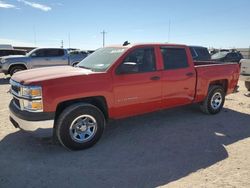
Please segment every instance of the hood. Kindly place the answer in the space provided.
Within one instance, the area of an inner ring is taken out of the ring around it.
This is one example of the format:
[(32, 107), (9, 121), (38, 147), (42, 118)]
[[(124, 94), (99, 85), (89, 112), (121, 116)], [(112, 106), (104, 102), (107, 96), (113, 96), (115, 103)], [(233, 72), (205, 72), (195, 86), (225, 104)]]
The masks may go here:
[(4, 56), (0, 58), (3, 59), (7, 61), (9, 60), (14, 61), (22, 60), (26, 59), (30, 58), (29, 57), (22, 55), (11, 55), (7, 56)]
[(68, 66), (56, 66), (54, 67), (50, 67), (33, 69), (29, 70), (21, 71), (14, 74), (11, 78), (11, 79), (24, 85), (28, 85), (34, 83), (39, 83), (44, 81), (62, 78), (69, 77), (84, 75), (92, 74), (95, 73), (90, 70), (85, 69), (76, 67)]

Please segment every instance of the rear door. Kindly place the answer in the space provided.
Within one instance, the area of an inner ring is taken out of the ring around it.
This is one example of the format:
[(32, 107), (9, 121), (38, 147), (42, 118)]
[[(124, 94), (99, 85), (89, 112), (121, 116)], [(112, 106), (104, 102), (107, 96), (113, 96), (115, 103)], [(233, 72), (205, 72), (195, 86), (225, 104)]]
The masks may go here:
[(64, 65), (68, 65), (68, 57), (66, 51), (63, 49), (48, 49), (46, 52), (47, 58), (49, 59), (51, 66)]
[(66, 65), (68, 64), (68, 60), (65, 56), (64, 50), (62, 49), (38, 49), (38, 50), (34, 52), (31, 56), (31, 61), (30, 59), (31, 67), (34, 68), (51, 66)]
[(191, 103), (194, 99), (195, 94), (196, 72), (193, 66), (191, 56), (188, 58), (186, 51), (186, 48), (178, 47), (166, 47), (162, 46), (160, 49), (162, 57), (162, 61), (164, 65), (162, 80), (163, 107), (172, 107)]
[[(123, 117), (140, 114), (157, 110), (161, 108), (161, 72), (157, 70), (157, 62), (155, 53), (155, 49), (152, 47), (147, 47), (145, 48), (138, 48), (131, 51), (123, 60), (119, 66), (114, 74), (114, 80), (113, 89), (115, 97), (115, 117)], [(119, 74), (117, 70), (125, 63), (129, 63), (137, 64), (137, 68), (133, 72), (129, 73)]]

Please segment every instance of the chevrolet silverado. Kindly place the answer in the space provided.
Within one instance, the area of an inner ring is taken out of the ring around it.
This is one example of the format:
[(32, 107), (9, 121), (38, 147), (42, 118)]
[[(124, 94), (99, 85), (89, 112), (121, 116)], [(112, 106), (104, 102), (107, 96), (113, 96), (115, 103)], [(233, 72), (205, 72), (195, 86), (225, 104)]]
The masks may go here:
[(10, 120), (15, 127), (28, 131), (45, 130), (50, 130), (64, 147), (74, 150), (86, 149), (94, 145), (101, 137), (105, 128), (106, 122), (110, 119), (119, 119), (160, 110), (189, 104), (198, 103), (202, 111), (208, 114), (216, 114), (222, 110), (226, 95), (234, 92), (237, 87), (240, 69), (240, 65), (236, 63), (220, 63), (204, 61), (197, 61), (193, 62), (191, 53), (189, 47), (184, 45), (164, 44), (138, 44), (134, 45), (107, 47), (99, 49), (79, 63), (76, 67), (66, 66), (34, 69), (20, 72), (13, 75), (10, 81), (13, 98), (9, 105), (10, 111)]

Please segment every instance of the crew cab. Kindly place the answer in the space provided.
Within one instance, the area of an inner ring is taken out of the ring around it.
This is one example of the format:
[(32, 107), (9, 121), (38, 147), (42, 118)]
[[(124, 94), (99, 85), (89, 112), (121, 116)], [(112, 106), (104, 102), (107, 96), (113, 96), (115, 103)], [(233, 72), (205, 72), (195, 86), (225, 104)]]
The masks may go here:
[(19, 72), (13, 75), (10, 81), (13, 98), (9, 105), (10, 111), (10, 119), (14, 126), (28, 131), (49, 130), (54, 134), (61, 144), (67, 148), (74, 150), (86, 149), (94, 145), (100, 138), (109, 119), (119, 119), (160, 110), (189, 104), (198, 103), (202, 111), (208, 114), (216, 114), (222, 110), (226, 94), (234, 93), (239, 77), (240, 65), (236, 63), (218, 64), (214, 62), (193, 61), (189, 47), (184, 45), (164, 44), (137, 44), (133, 45), (107, 47), (99, 49), (79, 63), (76, 67), (65, 66), (53, 68), (43, 68)]
[(10, 56), (6, 56), (1, 58), (0, 65), (1, 72), (12, 75), (17, 72), (20, 71), (28, 69), (32, 69), (36, 68), (54, 66), (71, 65), (75, 65), (85, 58), (87, 54), (80, 53), (82, 54), (76, 54), (68, 52), (68, 50), (60, 48), (36, 48), (28, 53), (27, 55), (23, 55), (15, 56), (17, 55)]

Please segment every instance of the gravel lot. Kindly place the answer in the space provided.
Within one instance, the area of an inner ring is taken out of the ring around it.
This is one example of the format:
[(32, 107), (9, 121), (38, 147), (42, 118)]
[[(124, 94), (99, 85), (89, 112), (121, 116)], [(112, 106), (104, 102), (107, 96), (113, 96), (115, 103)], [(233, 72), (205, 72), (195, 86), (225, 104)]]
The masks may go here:
[(240, 92), (227, 96), (225, 107), (221, 113), (213, 116), (202, 114), (196, 105), (158, 112), (128, 119), (112, 122), (108, 126), (103, 137), (97, 145), (90, 149), (84, 151), (74, 152), (69, 151), (58, 145), (51, 144), (51, 138), (36, 138), (27, 133), (22, 132), (12, 126), (8, 119), (8, 104), (11, 98), (7, 91), (9, 87), (8, 80), (3, 79), (3, 74), (0, 75), (0, 187), (77, 187), (156, 187), (160, 186), (173, 187), (250, 187), (250, 98), (244, 96), (245, 91), (244, 82), (240, 81)]

